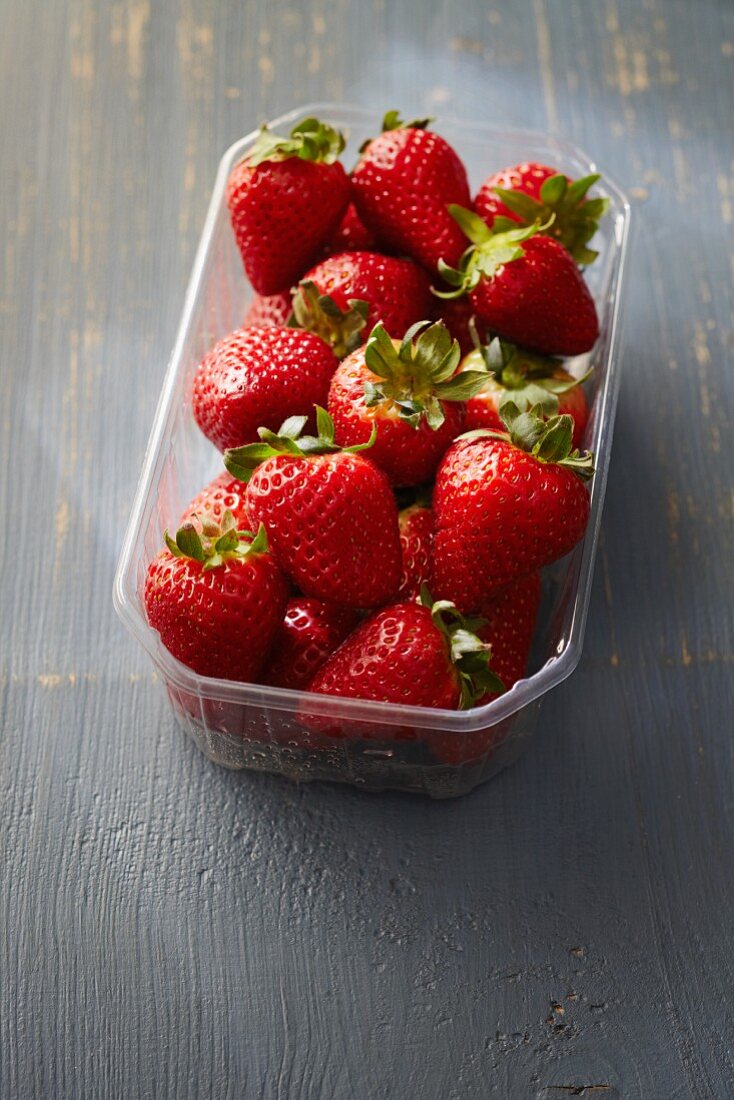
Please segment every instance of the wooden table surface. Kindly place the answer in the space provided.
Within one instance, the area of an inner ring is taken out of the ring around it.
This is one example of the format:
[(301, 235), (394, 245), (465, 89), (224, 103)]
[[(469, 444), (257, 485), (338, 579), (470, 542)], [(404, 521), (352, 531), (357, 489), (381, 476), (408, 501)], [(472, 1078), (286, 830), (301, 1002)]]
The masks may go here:
[[(734, 8), (730, 0), (463, 0), (282, 0), (217, 3), (191, 0), (6, 0), (2, 7), (2, 332), (0, 743), (0, 1097), (437, 1098), (535, 1097), (728, 1098), (734, 1095), (734, 800), (732, 227), (733, 218)], [(587, 150), (633, 197), (637, 223), (623, 342), (623, 387), (586, 646), (579, 670), (545, 704), (542, 733), (517, 765), (465, 799), (445, 804), (219, 771), (179, 736), (147, 660), (113, 617), (112, 577), (219, 155), (232, 141), (268, 116), (317, 97), (503, 122), (562, 133)]]

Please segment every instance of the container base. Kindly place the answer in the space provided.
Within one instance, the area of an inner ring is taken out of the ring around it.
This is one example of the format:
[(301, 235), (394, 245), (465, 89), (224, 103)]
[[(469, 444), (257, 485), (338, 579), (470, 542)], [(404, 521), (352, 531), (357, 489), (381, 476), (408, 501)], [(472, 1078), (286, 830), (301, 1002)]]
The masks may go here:
[(326, 742), (319, 748), (305, 748), (295, 744), (275, 744), (210, 728), (171, 698), (178, 723), (208, 759), (230, 771), (251, 770), (281, 775), (297, 783), (332, 782), (347, 784), (372, 792), (395, 790), (424, 795), (436, 800), (450, 799), (463, 795), (492, 778), (516, 760), (524, 750), (533, 727), (532, 718), (524, 714), (504, 740), (480, 757), (457, 764), (444, 764), (434, 761), (424, 743), (407, 742), (398, 749), (395, 742), (343, 739)]

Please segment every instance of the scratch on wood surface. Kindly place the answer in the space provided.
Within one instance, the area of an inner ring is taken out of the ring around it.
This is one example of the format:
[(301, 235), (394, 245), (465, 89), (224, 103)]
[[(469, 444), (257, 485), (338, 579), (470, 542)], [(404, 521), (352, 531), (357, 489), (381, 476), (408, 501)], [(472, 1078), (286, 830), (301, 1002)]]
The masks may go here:
[(541, 76), (546, 113), (549, 129), (554, 130), (558, 128), (558, 117), (554, 81), (550, 33), (544, 0), (533, 0), (533, 7), (535, 19), (536, 31), (537, 53)]
[(128, 2), (127, 7), (128, 22), (126, 39), (127, 45), (128, 75), (132, 81), (137, 82), (141, 80), (144, 72), (144, 55), (145, 33), (150, 17), (150, 8), (148, 0), (139, 0), (139, 2)]
[(54, 548), (53, 585), (57, 586), (60, 578), (64, 549), (70, 525), (70, 507), (68, 499), (64, 495), (59, 502), (56, 511), (54, 526), (55, 539)]
[(708, 382), (708, 368), (711, 362), (711, 355), (708, 345), (706, 331), (700, 320), (695, 320), (694, 325), (694, 353), (698, 368), (700, 405), (701, 415), (707, 419), (711, 417), (711, 397)]
[(717, 177), (717, 186), (721, 200), (721, 216), (724, 224), (731, 224), (733, 216), (732, 199), (733, 190), (730, 178), (721, 172)]
[(79, 363), (79, 330), (73, 327), (69, 333), (69, 360), (67, 384), (62, 397), (63, 428), (64, 433), (62, 453), (63, 455), (62, 474), (70, 476), (74, 471), (77, 463), (78, 449), (77, 415)]
[(617, 668), (619, 664), (619, 658), (617, 647), (616, 632), (612, 614), (613, 602), (609, 564), (603, 537), (602, 535), (599, 545), (599, 553), (601, 557), (605, 599), (609, 615), (609, 633), (611, 646), (610, 661), (611, 668)]
[(675, 196), (680, 203), (687, 200), (693, 192), (689, 169), (683, 149), (680, 142), (688, 136), (676, 114), (671, 114), (668, 118), (668, 131), (672, 140), (671, 151), (676, 188)]

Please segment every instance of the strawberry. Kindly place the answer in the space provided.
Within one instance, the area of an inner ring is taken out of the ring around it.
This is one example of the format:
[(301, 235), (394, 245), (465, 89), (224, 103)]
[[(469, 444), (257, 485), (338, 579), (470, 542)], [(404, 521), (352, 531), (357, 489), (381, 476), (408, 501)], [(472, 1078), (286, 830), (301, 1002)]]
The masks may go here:
[[(503, 685), (490, 667), (490, 647), (477, 636), (478, 620), (466, 620), (448, 601), (433, 602), (424, 586), (420, 601), (400, 601), (378, 611), (362, 623), (327, 661), (310, 683), (308, 690), (314, 693), (371, 700), (395, 704), (456, 710), (470, 707), (489, 690), (500, 691)], [(334, 736), (344, 736), (343, 727), (334, 724), (334, 719), (308, 714), (304, 703), (298, 717), (307, 727)], [(386, 727), (386, 736), (390, 736), (390, 727)]]
[(252, 299), (243, 321), (243, 327), (254, 325), (260, 325), (281, 327), (285, 326), (292, 312), (292, 294), (290, 290), (267, 296), (255, 294)]
[(574, 181), (545, 165), (525, 162), (503, 170), (487, 178), (480, 188), (474, 202), (474, 210), (490, 228), (511, 229), (517, 224), (524, 225), (538, 224), (546, 227), (541, 231), (560, 242), (579, 264), (590, 264), (599, 253), (587, 248), (587, 244), (597, 231), (599, 221), (608, 208), (609, 199), (585, 197), (590, 188), (601, 177), (596, 173)]
[(288, 139), (274, 135), (264, 126), (256, 143), (231, 173), (227, 185), (227, 200), (234, 232), (248, 279), (258, 294), (271, 295), (288, 289), (317, 258), (340, 224), (350, 199), (350, 181), (338, 158), (345, 144), (342, 134), (317, 119), (309, 118), (297, 123)]
[(375, 326), (365, 348), (360, 348), (341, 363), (332, 379), (328, 400), (329, 411), (334, 421), (337, 441), (343, 446), (365, 443), (376, 425), (380, 427), (370, 458), (384, 470), (394, 485), (418, 485), (430, 480), (445, 450), (461, 429), (463, 422), (463, 401), (486, 382), (486, 371), (455, 373), (460, 359), (459, 347), (442, 324), (437, 323), (420, 332), (430, 322), (423, 322), (408, 329), (401, 343), (390, 339), (382, 323)]
[(402, 336), (408, 327), (426, 316), (433, 307), (429, 278), (425, 271), (408, 259), (399, 259), (365, 251), (346, 252), (327, 258), (305, 275), (294, 297), (293, 306), (296, 323), (320, 336), (331, 345), (336, 355), (341, 358), (361, 343), (376, 323), (380, 320), (390, 334)]
[(361, 219), (383, 242), (398, 252), (403, 252), (431, 271), (435, 270), (440, 259), (450, 264), (457, 264), (466, 245), (461, 231), (448, 213), (448, 204), (470, 205), (467, 173), (457, 154), (442, 137), (425, 129), (431, 119), (403, 123), (397, 112), (391, 111), (384, 117), (382, 134), (364, 145), (361, 158), (352, 174), (352, 187), (354, 202)]
[(457, 297), (466, 293), (477, 316), (494, 332), (528, 349), (547, 355), (576, 355), (589, 350), (598, 338), (599, 328), (594, 301), (570, 253), (558, 242), (541, 234), (537, 225), (498, 232), (491, 231), (477, 214), (453, 205), (451, 212), (472, 243), (463, 255), (458, 269), (442, 263), (439, 268), (444, 280), (454, 287), (453, 291), (433, 290), (440, 297)]
[(373, 444), (374, 434), (367, 443), (341, 449), (334, 442), (334, 424), (323, 408), (317, 408), (318, 437), (301, 437), (307, 418), (294, 417), (282, 424), (279, 435), (261, 428), (261, 443), (226, 452), (225, 465), (234, 476), (248, 483), (247, 509), (254, 522), (265, 523), (276, 559), (304, 595), (357, 608), (374, 608), (395, 597), (400, 583), (401, 565), (397, 507), (385, 474), (360, 452)]
[(298, 596), (291, 599), (286, 606), (284, 618), (274, 644), (271, 659), (260, 681), (268, 685), (298, 690), (304, 688), (320, 668), (357, 624), (359, 615), (353, 609), (302, 596)]
[(483, 364), (489, 373), (485, 387), (466, 401), (465, 430), (484, 428), (504, 430), (499, 410), (509, 400), (523, 412), (538, 406), (545, 416), (569, 414), (574, 422), (572, 446), (577, 448), (581, 443), (588, 418), (588, 404), (581, 384), (589, 374), (577, 380), (563, 368), (559, 360), (524, 351), (496, 337), (487, 345), (480, 344), (462, 361), (464, 369), (478, 370)]
[(249, 529), (250, 523), (245, 504), (246, 485), (230, 475), (227, 471), (223, 471), (208, 484), (188, 505), (179, 522), (179, 526), (192, 522), (200, 534), (202, 529), (202, 521), (205, 517), (217, 523), (222, 524), (226, 511), (233, 516), (237, 529)]
[(582, 480), (593, 475), (592, 455), (570, 450), (573, 424), (570, 416), (557, 416), (545, 421), (531, 411), (522, 413), (508, 402), (501, 414), (509, 433), (472, 432), (456, 441), (446, 454), (437, 475), (433, 498), (435, 521), (432, 569), (432, 589), (441, 599), (450, 599), (465, 612), (478, 612), (503, 586), (567, 554), (584, 535), (589, 513), (589, 497)]
[(417, 502), (399, 511), (400, 538), (402, 557), (402, 577), (398, 595), (400, 599), (414, 599), (419, 595), (421, 587), (429, 581), (434, 521), (433, 512), (430, 506), (421, 502)]
[(255, 538), (247, 532), (239, 531), (231, 512), (225, 512), (221, 525), (206, 519), (201, 536), (190, 522), (178, 530), (175, 540), (165, 533), (166, 546), (150, 564), (145, 584), (144, 601), (149, 624), (160, 633), (162, 644), (180, 661), (201, 675), (240, 681), (254, 681), (257, 676), (280, 625), (287, 598), (287, 584), (268, 549), (267, 537), (262, 526)]
[(313, 333), (259, 325), (236, 330), (218, 342), (198, 367), (193, 380), (192, 401), (195, 419), (206, 436), (221, 450), (256, 440), (259, 426), (275, 429), (288, 416), (309, 412), (317, 402), (325, 402), (336, 361), (328, 345)]
[[(492, 647), (493, 668), (504, 684), (505, 690), (509, 690), (519, 680), (525, 676), (541, 597), (541, 576), (537, 571), (518, 578), (500, 592), (482, 608), (481, 617), (486, 619), (486, 625), (479, 630), (479, 636)], [(481, 706), (495, 698), (495, 694), (489, 694), (476, 702)]]
[(374, 234), (362, 223), (354, 203), (350, 203), (347, 208), (339, 227), (327, 246), (328, 254), (335, 254), (347, 251), (375, 251), (379, 250), (379, 244)]
[[(536, 572), (520, 578), (504, 589), (483, 609), (481, 617), (488, 621), (477, 631), (479, 638), (491, 646), (493, 670), (508, 690), (525, 675), (536, 622), (541, 593), (540, 575)], [(440, 730), (429, 732), (427, 740), (433, 756), (443, 764), (455, 766), (485, 755), (492, 755), (509, 731), (510, 719), (483, 729), (459, 734)], [(489, 691), (476, 701), (476, 706), (483, 706), (497, 698), (501, 692)]]
[(443, 321), (454, 339), (458, 341), (462, 356), (469, 354), (476, 347), (472, 333), (472, 324), (475, 331), (483, 336), (484, 332), (483, 326), (478, 325), (473, 308), (467, 296), (458, 298), (440, 299), (435, 302), (431, 314), (434, 319)]

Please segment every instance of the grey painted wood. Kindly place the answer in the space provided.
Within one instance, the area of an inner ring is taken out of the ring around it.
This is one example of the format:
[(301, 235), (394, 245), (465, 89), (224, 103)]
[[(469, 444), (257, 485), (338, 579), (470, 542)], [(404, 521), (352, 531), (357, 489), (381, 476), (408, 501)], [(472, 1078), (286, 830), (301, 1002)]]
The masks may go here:
[[(732, 287), (734, 10), (728, 0), (538, 0), (496, 4), (325, 0), (224, 3), (5, 0), (2, 6), (2, 352), (0, 742), (0, 1097), (478, 1098), (592, 1096), (725, 1098), (734, 1094), (732, 1039), (733, 688)], [(544, 732), (518, 765), (464, 800), (446, 805), (325, 787), (298, 789), (274, 778), (221, 773), (180, 740), (143, 656), (114, 621), (110, 598), (113, 570), (218, 156), (257, 121), (303, 100), (330, 97), (555, 128), (586, 148), (634, 197), (639, 221), (624, 342), (624, 384), (587, 643), (580, 669), (546, 704)]]

